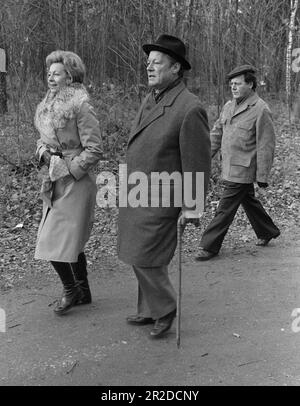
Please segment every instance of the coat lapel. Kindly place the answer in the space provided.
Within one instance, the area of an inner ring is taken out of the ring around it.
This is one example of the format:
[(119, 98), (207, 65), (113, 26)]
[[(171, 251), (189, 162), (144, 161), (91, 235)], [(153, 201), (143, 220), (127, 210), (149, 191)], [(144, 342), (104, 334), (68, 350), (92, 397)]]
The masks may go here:
[(142, 112), (146, 103), (150, 95), (147, 96), (140, 109), (138, 113), (136, 118), (133, 123), (131, 132), (129, 137), (128, 144), (132, 142), (132, 141), (139, 133), (156, 120), (163, 115), (166, 107), (172, 105), (177, 96), (186, 88), (183, 82), (180, 82), (180, 84), (171, 89), (153, 109), (149, 113), (142, 122), (139, 123)]

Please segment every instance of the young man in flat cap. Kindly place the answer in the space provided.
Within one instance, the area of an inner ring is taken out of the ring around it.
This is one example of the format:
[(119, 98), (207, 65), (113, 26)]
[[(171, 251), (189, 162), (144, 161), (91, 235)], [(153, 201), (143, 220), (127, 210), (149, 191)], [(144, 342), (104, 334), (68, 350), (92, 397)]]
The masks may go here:
[(226, 103), (210, 134), (211, 142), (212, 158), (221, 147), (222, 163), (222, 176), (224, 183), (224, 190), (217, 209), (215, 216), (204, 232), (200, 244), (200, 250), (195, 260), (206, 261), (217, 255), (228, 230), (241, 203), (258, 239), (256, 246), (266, 246), (272, 238), (278, 237), (280, 232), (255, 195), (253, 182), (257, 182), (259, 188), (266, 188), (268, 184), (268, 177), (272, 166), (275, 146), (275, 134), (270, 110), (267, 104), (256, 94), (256, 85), (255, 68), (250, 65), (241, 65), (228, 74), (233, 99)]
[[(132, 265), (138, 281), (138, 291), (137, 314), (127, 317), (128, 324), (141, 326), (148, 324), (154, 324), (149, 337), (159, 338), (169, 330), (176, 314), (176, 295), (168, 275), (168, 266), (175, 252), (177, 241), (177, 221), (181, 214), (181, 225), (199, 220), (199, 213), (184, 203), (178, 205), (177, 199), (182, 192), (182, 183), (178, 186), (170, 184), (170, 205), (164, 190), (165, 182), (153, 181), (155, 174), (182, 175), (189, 173), (193, 175), (190, 189), (201, 188), (201, 184), (196, 182), (196, 173), (205, 173), (201, 193), (204, 200), (209, 180), (211, 155), (208, 120), (206, 112), (201, 106), (198, 98), (188, 91), (183, 81), (183, 72), (192, 68), (185, 56), (185, 46), (181, 40), (169, 35), (161, 35), (154, 44), (143, 45), (143, 49), (148, 56), (147, 63), (148, 84), (151, 90), (143, 102), (132, 126), (127, 149), (128, 202), (127, 207), (119, 207), (118, 233), (118, 255), (121, 260)], [(142, 204), (132, 204), (132, 198), (135, 186), (128, 180), (138, 174), (143, 174), (148, 194), (147, 201)], [(156, 195), (153, 191), (156, 187)]]

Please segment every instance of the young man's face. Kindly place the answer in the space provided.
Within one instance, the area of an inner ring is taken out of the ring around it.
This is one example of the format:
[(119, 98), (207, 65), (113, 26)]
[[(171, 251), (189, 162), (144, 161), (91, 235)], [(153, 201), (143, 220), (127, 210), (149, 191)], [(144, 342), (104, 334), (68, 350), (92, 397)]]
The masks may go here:
[(251, 93), (253, 84), (252, 82), (248, 83), (245, 82), (244, 75), (240, 75), (231, 79), (230, 82), (231, 91), (234, 99), (238, 101), (242, 99), (247, 97)]
[(174, 64), (171, 63), (171, 61), (167, 55), (161, 52), (157, 51), (151, 51), (148, 56), (147, 65), (148, 83), (149, 87), (158, 89), (162, 89), (166, 87), (171, 83), (178, 77), (178, 73), (181, 65), (177, 62)]

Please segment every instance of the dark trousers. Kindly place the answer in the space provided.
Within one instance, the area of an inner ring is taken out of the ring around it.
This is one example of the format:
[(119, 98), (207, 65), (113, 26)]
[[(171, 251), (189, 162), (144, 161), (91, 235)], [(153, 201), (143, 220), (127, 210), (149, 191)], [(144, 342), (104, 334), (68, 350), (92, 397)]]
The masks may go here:
[(161, 318), (175, 309), (176, 309), (176, 294), (168, 275), (168, 266), (154, 267), (142, 267), (134, 265), (133, 268), (138, 281), (138, 293), (137, 314), (143, 317), (150, 317), (154, 319)]
[(276, 237), (281, 233), (265, 210), (259, 200), (255, 197), (254, 186), (253, 184), (243, 184), (230, 182), (226, 181), (223, 193), (216, 212), (215, 216), (204, 232), (200, 243), (201, 247), (208, 251), (215, 253), (218, 253), (228, 230), (240, 205), (241, 204), (258, 238), (267, 239)]

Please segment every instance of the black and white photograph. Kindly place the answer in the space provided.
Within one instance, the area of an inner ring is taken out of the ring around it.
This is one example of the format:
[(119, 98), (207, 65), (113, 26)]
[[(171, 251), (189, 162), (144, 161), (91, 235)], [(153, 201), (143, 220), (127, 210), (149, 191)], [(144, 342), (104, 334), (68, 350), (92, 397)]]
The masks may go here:
[(300, 387), (300, 2), (296, 0), (0, 0), (0, 387), (75, 388), (65, 393), (67, 399), (122, 401), (130, 404), (146, 400), (166, 400), (203, 401), (204, 387)]

